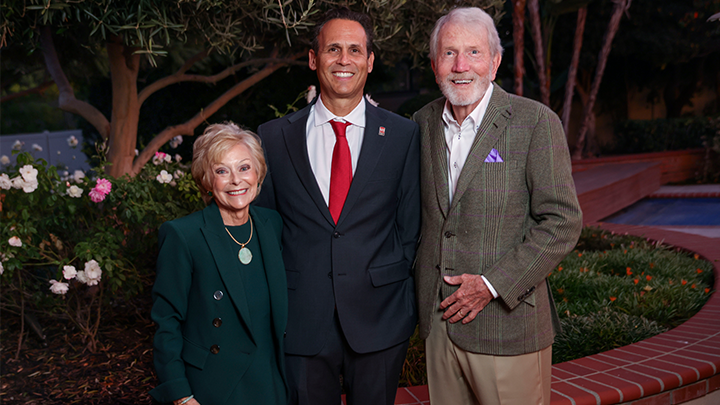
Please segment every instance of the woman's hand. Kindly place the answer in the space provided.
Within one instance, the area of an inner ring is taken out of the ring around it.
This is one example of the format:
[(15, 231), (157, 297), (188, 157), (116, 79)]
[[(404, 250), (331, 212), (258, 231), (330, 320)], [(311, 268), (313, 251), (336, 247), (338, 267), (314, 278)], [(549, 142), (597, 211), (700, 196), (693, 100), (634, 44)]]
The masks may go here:
[[(186, 402), (182, 405), (200, 405), (200, 404), (195, 398), (191, 398)], [(184, 397), (173, 401), (173, 405), (179, 405), (189, 397)]]

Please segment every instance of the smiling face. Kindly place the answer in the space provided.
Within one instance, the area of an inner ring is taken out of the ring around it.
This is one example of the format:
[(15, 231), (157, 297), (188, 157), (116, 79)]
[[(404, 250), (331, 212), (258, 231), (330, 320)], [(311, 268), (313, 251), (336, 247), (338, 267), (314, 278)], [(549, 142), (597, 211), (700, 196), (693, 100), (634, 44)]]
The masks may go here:
[(323, 102), (333, 113), (343, 116), (350, 112), (337, 111), (333, 109), (342, 106), (352, 106), (351, 110), (361, 101), (366, 80), (373, 67), (374, 54), (367, 51), (367, 37), (361, 24), (355, 21), (342, 19), (333, 19), (324, 24), (318, 36), (318, 50), (309, 50), (309, 67), (317, 72)]
[(500, 63), (501, 55), (497, 54), (493, 56), (490, 50), (485, 29), (481, 27), (469, 27), (453, 22), (449, 22), (442, 27), (438, 37), (437, 57), (431, 63), (438, 85), (453, 107), (455, 118), (460, 123), (480, 102), (491, 81), (493, 81)]
[(249, 204), (256, 198), (258, 191), (258, 171), (254, 160), (248, 147), (242, 144), (238, 144), (227, 151), (218, 162), (212, 165), (212, 190), (213, 196), (219, 208), (223, 220), (226, 225), (242, 225), (247, 219)]

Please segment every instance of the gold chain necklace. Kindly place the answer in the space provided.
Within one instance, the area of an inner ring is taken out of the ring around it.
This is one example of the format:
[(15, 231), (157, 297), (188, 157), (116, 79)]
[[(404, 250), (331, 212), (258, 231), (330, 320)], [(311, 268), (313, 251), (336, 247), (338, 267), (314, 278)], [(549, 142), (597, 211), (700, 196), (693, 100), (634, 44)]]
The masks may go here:
[(250, 221), (250, 236), (246, 243), (242, 243), (238, 242), (233, 236), (230, 232), (226, 226), (225, 229), (228, 234), (231, 238), (236, 244), (240, 245), (241, 248), (238, 253), (238, 258), (241, 263), (245, 265), (249, 264), (252, 259), (252, 252), (245, 246), (251, 241), (253, 234), (253, 224), (251, 216), (248, 216)]

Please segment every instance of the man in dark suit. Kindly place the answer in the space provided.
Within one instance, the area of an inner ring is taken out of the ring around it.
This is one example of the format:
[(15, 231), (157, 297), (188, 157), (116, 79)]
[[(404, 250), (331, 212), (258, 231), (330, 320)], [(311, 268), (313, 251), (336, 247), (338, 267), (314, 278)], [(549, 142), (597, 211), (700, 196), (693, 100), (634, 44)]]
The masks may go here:
[(492, 18), (479, 8), (458, 8), (438, 20), (431, 38), (430, 53), (432, 67), (444, 97), (431, 102), (412, 117), (420, 125), (423, 222), (416, 269), (420, 336), (425, 339), (430, 397), (432, 404), (533, 405), (550, 403), (551, 347), (559, 323), (546, 277), (558, 263), (575, 245), (581, 228), (582, 218), (571, 174), (571, 163), (565, 138), (559, 118), (549, 108), (532, 100), (511, 95), (492, 83), (501, 60), (502, 48)]
[(288, 281), (289, 311), (285, 350), (291, 403), (313, 405), (338, 405), (341, 396), (340, 375), (350, 404), (393, 404), (409, 338), (417, 324), (412, 270), (420, 221), (419, 170), (419, 131), (415, 123), (372, 105), (363, 98), (364, 83), (373, 66), (372, 26), (368, 16), (343, 9), (328, 12), (324, 23), (318, 26), (309, 58), (309, 67), (317, 72), (321, 93), (314, 103), (297, 112), (261, 125), (258, 130), (266, 151), (269, 171), (257, 204), (278, 210), (283, 218), (283, 253)]

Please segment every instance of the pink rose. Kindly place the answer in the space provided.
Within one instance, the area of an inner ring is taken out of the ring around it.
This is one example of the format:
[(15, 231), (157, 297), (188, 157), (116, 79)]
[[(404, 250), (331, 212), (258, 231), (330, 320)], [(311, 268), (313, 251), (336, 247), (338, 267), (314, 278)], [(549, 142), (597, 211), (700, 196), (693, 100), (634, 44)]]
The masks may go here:
[(96, 190), (104, 195), (106, 195), (110, 193), (112, 186), (111, 182), (105, 179), (99, 179), (96, 184), (95, 189)]
[(89, 192), (90, 200), (96, 203), (102, 202), (105, 199), (106, 195), (101, 192), (96, 189), (98, 188), (94, 188)]

